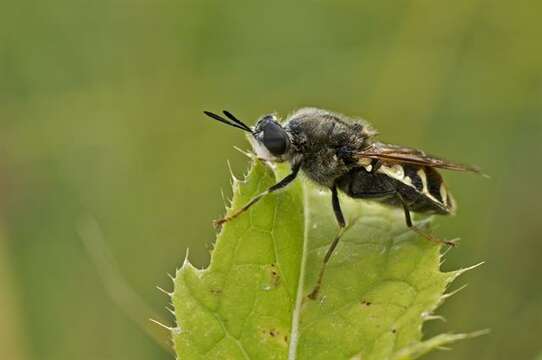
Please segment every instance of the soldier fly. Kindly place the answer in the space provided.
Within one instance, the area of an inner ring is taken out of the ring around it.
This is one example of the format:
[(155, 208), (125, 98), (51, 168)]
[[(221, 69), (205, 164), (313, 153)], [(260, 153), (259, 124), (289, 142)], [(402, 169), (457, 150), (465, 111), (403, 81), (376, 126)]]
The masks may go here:
[(412, 223), (411, 212), (449, 215), (455, 213), (456, 205), (437, 169), (442, 169), (480, 173), (478, 167), (453, 162), (436, 157), (417, 149), (379, 142), (374, 139), (378, 133), (362, 119), (352, 119), (340, 114), (317, 108), (303, 108), (294, 112), (282, 124), (274, 113), (261, 117), (252, 129), (228, 111), (223, 112), (225, 117), (205, 111), (206, 115), (220, 122), (245, 131), (256, 155), (262, 159), (273, 162), (289, 162), (291, 166), (291, 173), (262, 193), (258, 195), (241, 208), (215, 223), (219, 226), (239, 216), (266, 195), (284, 188), (296, 178), (300, 171), (309, 179), (319, 185), (330, 189), (332, 206), (339, 228), (325, 255), (316, 285), (308, 296), (312, 299), (316, 298), (322, 282), (326, 266), (346, 227), (346, 223), (340, 204), (338, 194), (339, 190), (351, 198), (372, 200), (403, 209), (406, 226), (431, 241), (453, 245), (453, 242), (441, 240), (423, 231)]

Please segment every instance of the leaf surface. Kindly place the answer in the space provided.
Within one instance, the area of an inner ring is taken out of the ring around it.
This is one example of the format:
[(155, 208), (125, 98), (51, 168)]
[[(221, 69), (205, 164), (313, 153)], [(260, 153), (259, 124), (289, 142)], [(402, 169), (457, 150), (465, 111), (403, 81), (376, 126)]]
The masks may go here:
[[(406, 229), (401, 211), (377, 204), (341, 197), (342, 208), (351, 226), (343, 237), (330, 261), (318, 299), (313, 301), (306, 297), (314, 285), (325, 253), (337, 230), (329, 192), (299, 178), (284, 191), (267, 196), (241, 216), (226, 224), (217, 239), (209, 267), (203, 270), (196, 269), (186, 260), (176, 274), (172, 299), (178, 326), (173, 330), (173, 340), (179, 359), (357, 359), (369, 360), (392, 359), (412, 359), (446, 343), (457, 340), (457, 335), (441, 335), (422, 342), (422, 324), (429, 317), (440, 302), (447, 286), (462, 270), (446, 273), (440, 272), (441, 248)], [(276, 172), (261, 162), (255, 162), (244, 181), (234, 181), (234, 194), (230, 211), (240, 207), (288, 173), (287, 167), (279, 166)]]

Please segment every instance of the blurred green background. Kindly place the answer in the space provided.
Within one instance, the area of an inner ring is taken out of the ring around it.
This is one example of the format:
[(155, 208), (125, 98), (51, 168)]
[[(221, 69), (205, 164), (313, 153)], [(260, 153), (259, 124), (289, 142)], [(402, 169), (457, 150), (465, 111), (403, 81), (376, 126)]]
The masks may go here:
[[(192, 262), (204, 267), (214, 235), (211, 220), (223, 214), (222, 190), (230, 196), (227, 159), (236, 174), (242, 175), (248, 160), (232, 146), (248, 147), (242, 133), (219, 125), (204, 117), (200, 111), (228, 109), (251, 124), (261, 114), (275, 110), (284, 115), (298, 107), (312, 105), (367, 118), (381, 131), (381, 140), (419, 147), (453, 159), (480, 164), (492, 179), (448, 172), (447, 179), (459, 203), (458, 217), (437, 219), (439, 235), (463, 238), (460, 246), (448, 253), (445, 270), (485, 261), (485, 265), (457, 281), (471, 285), (445, 303), (439, 312), (448, 320), (427, 325), (428, 336), (445, 330), (466, 331), (491, 328), (492, 334), (457, 344), (451, 352), (435, 352), (428, 359), (532, 359), (542, 351), (542, 289), (539, 269), (542, 252), (542, 169), (540, 165), (542, 128), (542, 2), (461, 0), (455, 1), (266, 1), (78, 1), (3, 1), (0, 13), (0, 359), (172, 359), (171, 355), (149, 338), (141, 326), (152, 316), (174, 323), (165, 307), (169, 300), (154, 287), (171, 288), (170, 274), (181, 264), (188, 246)], [(132, 288), (149, 312), (136, 302), (119, 307)], [(111, 260), (101, 265), (90, 254), (110, 251)], [(114, 271), (124, 279), (110, 284)], [(150, 327), (159, 337), (167, 335), (157, 327)], [(80, 230), (91, 239), (86, 248)], [(122, 283), (128, 289), (110, 293)]]

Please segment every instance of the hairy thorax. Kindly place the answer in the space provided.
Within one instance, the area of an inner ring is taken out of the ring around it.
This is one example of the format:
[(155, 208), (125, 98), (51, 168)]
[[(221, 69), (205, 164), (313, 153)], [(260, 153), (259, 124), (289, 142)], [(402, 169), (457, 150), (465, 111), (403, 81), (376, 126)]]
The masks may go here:
[(302, 111), (292, 117), (284, 126), (293, 134), (294, 156), (302, 155), (302, 170), (308, 178), (323, 186), (331, 187), (338, 178), (348, 172), (352, 166), (348, 160), (348, 154), (364, 147), (366, 138), (363, 133), (363, 124), (355, 122), (348, 122), (331, 113), (325, 115), (318, 118), (306, 116)]

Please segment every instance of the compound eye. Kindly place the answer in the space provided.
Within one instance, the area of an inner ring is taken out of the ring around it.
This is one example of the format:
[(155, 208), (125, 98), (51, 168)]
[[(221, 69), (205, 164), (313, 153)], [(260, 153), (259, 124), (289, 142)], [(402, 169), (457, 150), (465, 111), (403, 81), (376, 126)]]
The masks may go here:
[(264, 125), (263, 132), (263, 137), (262, 141), (265, 146), (272, 154), (277, 156), (282, 155), (286, 152), (287, 147), (288, 143), (288, 137), (286, 133), (282, 127), (278, 124), (271, 121)]

